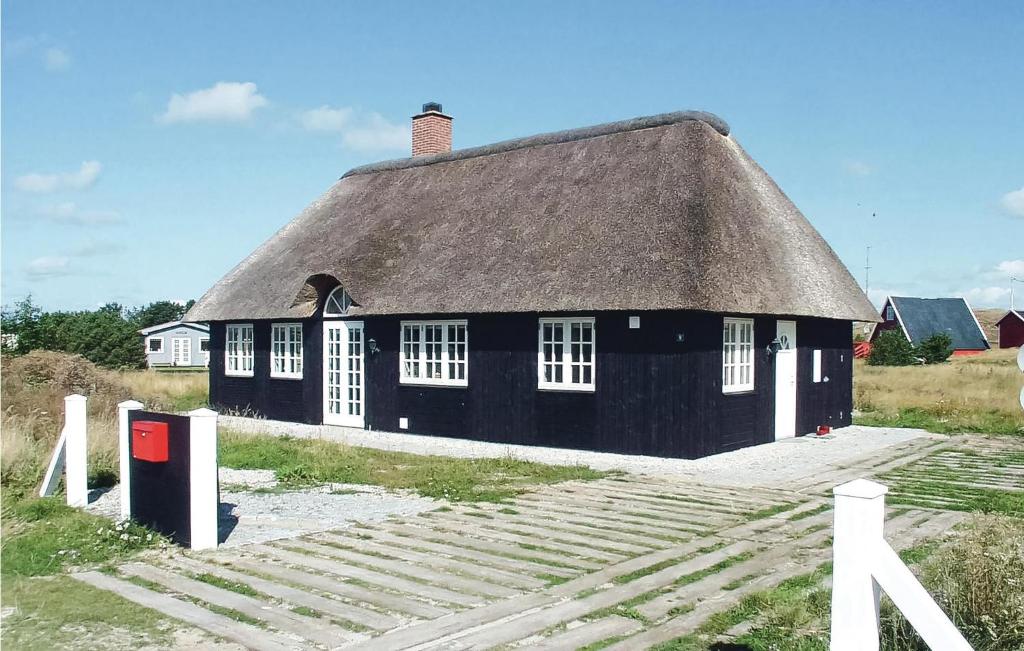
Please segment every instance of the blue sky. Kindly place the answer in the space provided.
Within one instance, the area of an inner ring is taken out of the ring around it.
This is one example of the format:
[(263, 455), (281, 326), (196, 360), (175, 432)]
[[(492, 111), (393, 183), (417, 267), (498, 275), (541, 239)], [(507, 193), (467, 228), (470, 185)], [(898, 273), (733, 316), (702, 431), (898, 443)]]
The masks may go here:
[(681, 109), (711, 110), (731, 123), (734, 136), (777, 181), (863, 283), (866, 246), (871, 246), (871, 295), (966, 295), (976, 306), (1007, 306), (1009, 275), (1024, 276), (1024, 3), (909, 3), (622, 3), (443, 2), (377, 3), (311, 2), (57, 2), (17, 0), (3, 3), (2, 190), (2, 294), (6, 305), (30, 292), (47, 308), (86, 308), (112, 300), (127, 304), (195, 298), (354, 165), (408, 155), (408, 120), (424, 101), (439, 100), (454, 117), (455, 147)]

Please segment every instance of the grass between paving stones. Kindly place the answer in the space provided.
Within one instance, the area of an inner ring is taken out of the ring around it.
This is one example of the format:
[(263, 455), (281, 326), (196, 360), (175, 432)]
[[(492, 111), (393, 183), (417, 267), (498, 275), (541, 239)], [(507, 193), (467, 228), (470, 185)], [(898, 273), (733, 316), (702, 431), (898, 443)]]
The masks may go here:
[(802, 512), (796, 513), (786, 518), (789, 521), (797, 521), (817, 515), (833, 508), (831, 504), (825, 503), (827, 504), (822, 504), (817, 507)]
[(804, 629), (821, 616), (822, 610), (827, 617), (830, 601), (829, 591), (819, 588), (821, 581), (831, 573), (831, 563), (825, 563), (811, 573), (789, 579), (774, 588), (746, 596), (733, 608), (711, 616), (692, 633), (653, 647), (655, 651), (695, 651), (707, 649), (710, 642), (733, 627), (746, 621), (765, 622), (734, 641), (737, 646), (755, 651), (780, 650), (806, 651), (827, 648), (827, 635), (822, 647), (811, 644), (822, 641), (814, 636), (818, 631), (806, 630), (811, 637), (806, 642), (793, 637), (793, 631)]
[(247, 584), (236, 581), (228, 580), (212, 574), (206, 573), (192, 574), (194, 579), (222, 589), (230, 591), (246, 596), (254, 598), (258, 598), (262, 595), (256, 590)]
[(189, 594), (176, 592), (157, 582), (133, 575), (127, 575), (119, 577), (126, 581), (155, 592), (182, 599), (215, 613), (239, 622), (265, 629), (269, 628), (268, 624), (262, 620), (250, 616), (242, 612), (205, 601)]
[[(499, 550), (488, 550), (487, 553), (496, 556), (513, 560), (526, 561), (555, 568), (580, 571), (580, 568), (566, 563), (562, 563), (532, 556), (514, 554)], [(545, 551), (556, 554), (561, 553), (555, 550), (547, 550), (537, 546), (524, 543), (510, 543), (516, 546), (531, 551)], [(442, 538), (432, 537), (426, 532), (421, 540), (429, 542), (448, 546), (449, 542)], [(407, 533), (394, 532), (396, 536), (417, 540), (421, 538)]]
[(940, 481), (915, 480), (902, 477), (898, 471), (882, 477), (890, 486), (889, 503), (962, 511), (1000, 514), (1024, 518), (1024, 492), (967, 486)]
[[(582, 617), (586, 621), (594, 621), (613, 615), (617, 615), (649, 624), (650, 620), (638, 611), (636, 607), (669, 592), (707, 577), (753, 557), (755, 552), (746, 552), (727, 558), (711, 566), (677, 578), (670, 585), (641, 594), (610, 607), (597, 610)], [(684, 563), (685, 559), (675, 559), (670, 563), (659, 563), (622, 577), (616, 577), (615, 582), (621, 584), (638, 579), (675, 564)], [(669, 611), (669, 616), (676, 616), (687, 612), (693, 608), (693, 604), (685, 604)], [(685, 558), (690, 558), (715, 549), (716, 547), (703, 551), (699, 551)]]
[(394, 489), (410, 489), (424, 496), (452, 501), (483, 502), (498, 502), (514, 496), (530, 485), (555, 483), (571, 480), (594, 480), (611, 474), (580, 466), (549, 465), (510, 458), (462, 459), (395, 452), (348, 446), (328, 441), (246, 434), (223, 429), (220, 433), (220, 460), (222, 465), (234, 468), (275, 470), (278, 481), (286, 486), (297, 487), (335, 483), (378, 485)]

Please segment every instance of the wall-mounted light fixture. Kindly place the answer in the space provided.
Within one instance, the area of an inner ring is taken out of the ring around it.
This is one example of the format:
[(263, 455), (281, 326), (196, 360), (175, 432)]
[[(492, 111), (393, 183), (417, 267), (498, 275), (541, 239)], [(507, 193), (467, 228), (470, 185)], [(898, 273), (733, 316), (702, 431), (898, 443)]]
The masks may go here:
[(778, 337), (775, 337), (766, 348), (766, 354), (771, 355), (778, 353), (782, 348), (782, 343)]
[(376, 341), (374, 338), (370, 338), (367, 342), (369, 352), (372, 356), (380, 352), (380, 350)]

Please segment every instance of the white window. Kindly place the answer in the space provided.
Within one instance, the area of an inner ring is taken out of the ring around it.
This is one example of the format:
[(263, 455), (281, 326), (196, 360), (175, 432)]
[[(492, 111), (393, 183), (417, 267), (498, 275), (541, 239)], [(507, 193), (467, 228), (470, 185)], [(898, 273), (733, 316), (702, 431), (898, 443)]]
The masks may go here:
[(729, 393), (754, 390), (753, 337), (753, 319), (725, 318), (723, 329), (723, 393)]
[(595, 391), (595, 324), (593, 318), (541, 318), (539, 322), (538, 375), (538, 389)]
[(226, 326), (225, 363), (225, 374), (239, 376), (253, 376), (253, 326), (249, 324), (231, 324)]
[(150, 337), (147, 341), (147, 351), (150, 353), (163, 353), (163, 337)]
[(895, 320), (895, 312), (893, 307), (891, 304), (886, 306), (885, 313), (885, 321), (891, 321)]
[(812, 381), (819, 384), (822, 380), (822, 351), (819, 349), (814, 349), (812, 356)]
[(271, 373), (272, 378), (302, 378), (302, 325), (297, 323), (272, 324)]
[(328, 317), (335, 317), (346, 316), (352, 304), (351, 298), (343, 287), (339, 286), (329, 295), (325, 302), (323, 316)]
[(467, 361), (468, 339), (467, 320), (450, 321), (426, 321), (420, 322), (402, 321), (401, 326), (400, 381), (404, 384), (425, 384), (455, 386), (468, 386), (468, 368)]

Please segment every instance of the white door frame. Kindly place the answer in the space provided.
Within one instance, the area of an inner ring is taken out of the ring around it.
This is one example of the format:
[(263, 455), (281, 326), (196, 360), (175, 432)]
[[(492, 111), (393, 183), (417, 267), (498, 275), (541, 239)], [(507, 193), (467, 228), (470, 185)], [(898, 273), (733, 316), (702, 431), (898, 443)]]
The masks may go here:
[[(327, 424), (363, 428), (365, 424), (365, 346), (364, 325), (362, 321), (323, 321), (323, 423)], [(338, 394), (331, 396), (332, 388), (337, 390)], [(332, 333), (337, 333), (337, 338), (332, 342)], [(350, 354), (350, 343), (359, 345), (353, 347)], [(332, 361), (336, 361), (336, 368), (332, 368)], [(332, 351), (332, 345), (337, 347), (337, 351)]]
[(178, 353), (180, 345), (182, 366), (191, 366), (191, 337), (173, 337), (171, 343), (172, 365), (178, 366)]
[(797, 324), (791, 320), (778, 320), (776, 336), (782, 346), (775, 354), (774, 364), (775, 368), (775, 441), (796, 436), (797, 373), (798, 369)]

